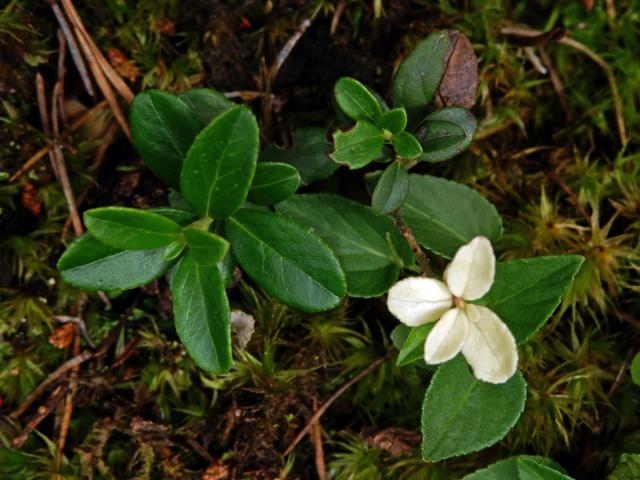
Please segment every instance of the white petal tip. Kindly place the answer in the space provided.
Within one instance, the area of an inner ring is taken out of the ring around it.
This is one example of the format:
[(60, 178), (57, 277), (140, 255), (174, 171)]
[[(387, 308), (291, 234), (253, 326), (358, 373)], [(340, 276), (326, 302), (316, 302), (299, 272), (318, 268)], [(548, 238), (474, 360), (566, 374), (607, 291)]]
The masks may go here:
[(418, 277), (409, 277), (398, 282), (388, 291), (387, 305), (390, 312), (404, 324), (413, 327), (438, 320), (451, 306), (452, 302), (451, 294), (444, 283), (434, 279)]

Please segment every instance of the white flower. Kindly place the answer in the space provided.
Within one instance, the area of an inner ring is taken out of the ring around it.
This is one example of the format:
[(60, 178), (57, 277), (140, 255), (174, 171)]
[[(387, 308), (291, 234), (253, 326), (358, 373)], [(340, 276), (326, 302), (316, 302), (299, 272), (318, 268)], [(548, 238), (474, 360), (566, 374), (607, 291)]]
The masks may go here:
[(516, 372), (518, 358), (515, 340), (509, 329), (495, 313), (486, 307), (464, 302), (478, 299), (485, 295), (493, 284), (495, 273), (495, 258), (490, 241), (484, 237), (476, 237), (467, 244), (459, 248), (453, 259), (444, 272), (444, 282), (432, 278), (412, 277), (399, 281), (389, 290), (387, 303), (390, 312), (406, 325), (413, 327), (432, 322), (438, 321), (427, 337), (424, 349), (424, 357), (427, 364), (438, 364), (450, 360), (461, 351), (477, 378), (490, 383), (504, 383)]

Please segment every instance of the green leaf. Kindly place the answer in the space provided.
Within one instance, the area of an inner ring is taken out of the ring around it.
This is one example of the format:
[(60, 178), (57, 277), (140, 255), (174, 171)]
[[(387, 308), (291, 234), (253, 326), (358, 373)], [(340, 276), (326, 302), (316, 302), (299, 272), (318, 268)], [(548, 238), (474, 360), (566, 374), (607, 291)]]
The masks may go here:
[(177, 97), (167, 92), (152, 90), (137, 95), (131, 105), (130, 118), (132, 136), (135, 144), (145, 163), (156, 176), (175, 189), (179, 188), (180, 171), (185, 157), (194, 139), (202, 128), (202, 124), (197, 118), (190, 107)]
[(179, 99), (183, 101), (193, 112), (195, 116), (200, 123), (202, 129), (206, 126), (217, 116), (236, 105), (235, 103), (229, 100), (220, 92), (214, 89), (202, 88), (194, 88), (179, 94)]
[(381, 176), (375, 187), (372, 197), (372, 205), (373, 209), (382, 214), (387, 214), (399, 209), (404, 202), (408, 194), (409, 188), (409, 175), (406, 168), (402, 166), (398, 161), (390, 164)]
[(196, 137), (186, 157), (180, 179), (183, 194), (192, 207), (201, 214), (216, 218), (223, 218), (229, 216), (241, 206), (246, 198), (255, 172), (259, 143), (259, 134), (257, 122), (252, 112), (247, 107), (239, 106), (228, 110), (217, 117)]
[(393, 134), (397, 134), (401, 132), (406, 128), (407, 122), (407, 115), (404, 108), (395, 108), (382, 114), (375, 123), (380, 127), (387, 130)]
[(386, 292), (397, 279), (401, 266), (413, 264), (413, 255), (405, 240), (388, 217), (380, 216), (367, 207), (358, 203), (339, 196), (326, 194), (314, 194), (310, 195), (297, 195), (276, 206), (278, 212), (309, 228), (329, 245), (340, 262), (346, 275), (349, 296), (368, 297), (378, 296)]
[(344, 113), (354, 120), (367, 120), (375, 123), (376, 119), (382, 114), (382, 110), (377, 100), (362, 83), (352, 78), (346, 77), (342, 77), (335, 83), (334, 93), (337, 104)]
[(149, 250), (125, 251), (107, 246), (101, 243), (88, 232), (74, 241), (67, 249), (59, 260), (57, 266), (66, 282), (76, 287), (87, 290), (122, 290), (134, 288), (148, 283), (161, 276), (171, 265), (163, 259), (164, 248)]
[(401, 350), (412, 328), (400, 323), (391, 331), (390, 337), (395, 348)]
[(433, 162), (445, 161), (461, 153), (470, 145), (477, 129), (477, 120), (471, 111), (461, 107), (445, 107), (429, 115), (421, 126), (416, 135), (422, 147), (423, 151), (418, 160)]
[(309, 231), (279, 215), (266, 211), (243, 209), (226, 221), (227, 238), (231, 241), (233, 253), (243, 270), (271, 295), (284, 303), (306, 311), (319, 311), (331, 309), (339, 303), (346, 292), (346, 282), (338, 261), (328, 247), (316, 236)]
[(165, 246), (177, 240), (180, 236), (182, 229), (179, 224), (163, 215), (146, 210), (121, 207), (105, 207), (89, 210), (84, 213), (84, 222), (87, 228), (97, 240), (104, 244), (115, 248), (131, 250), (148, 250)]
[(559, 304), (564, 293), (566, 292), (583, 262), (584, 257), (576, 255), (564, 255), (523, 259), (497, 263), (495, 279), (491, 289), (478, 303), (486, 305), (498, 315), (509, 328), (519, 345), (530, 338), (548, 319)]
[(550, 459), (537, 456), (522, 455), (509, 458), (498, 462), (464, 477), (463, 480), (526, 480), (532, 480), (532, 477), (527, 477), (523, 477), (523, 470), (520, 466), (524, 465), (524, 475), (527, 475), (526, 470), (530, 465), (541, 467), (555, 475), (562, 475), (559, 477), (555, 476), (543, 476), (533, 477), (535, 480), (571, 480), (569, 477), (559, 472), (557, 464)]
[(555, 469), (543, 464), (535, 459), (530, 457), (520, 456), (517, 460), (519, 475), (519, 480), (573, 480), (572, 478), (560, 472)]
[(474, 452), (492, 445), (502, 439), (515, 424), (523, 410), (526, 397), (526, 384), (520, 372), (516, 372), (514, 376), (504, 384), (494, 384), (483, 382), (475, 378), (470, 371), (463, 356), (459, 354), (456, 358), (440, 366), (432, 379), (425, 396), (422, 408), (422, 432), (423, 436), (422, 455), (424, 460), (433, 462)]
[(327, 141), (325, 128), (305, 127), (294, 131), (293, 135), (292, 148), (284, 149), (271, 145), (264, 150), (261, 156), (261, 162), (280, 162), (290, 164), (298, 170), (304, 184), (308, 184), (325, 179), (332, 175), (338, 167), (329, 157), (329, 152), (331, 148), (331, 143)]
[(413, 363), (413, 362), (424, 359), (424, 347), (427, 336), (435, 325), (435, 322), (431, 322), (417, 327), (411, 328), (404, 343), (403, 344), (398, 355), (396, 363), (399, 367)]
[(163, 260), (169, 262), (178, 259), (184, 251), (186, 247), (186, 242), (184, 238), (180, 238), (180, 239), (172, 243), (165, 247), (163, 255)]
[(348, 165), (350, 169), (356, 169), (364, 167), (376, 158), (382, 149), (384, 142), (384, 137), (380, 128), (373, 124), (367, 121), (362, 120), (357, 122), (353, 128), (347, 131), (336, 131), (333, 135), (335, 146), (334, 152), (330, 154), (331, 158), (338, 163)]
[(192, 252), (188, 252), (176, 266), (172, 275), (170, 285), (173, 298), (173, 309), (177, 333), (190, 356), (198, 366), (212, 373), (226, 373), (232, 365), (231, 346), (230, 317), (228, 301), (218, 266), (212, 265), (202, 265), (197, 262)]
[(294, 194), (300, 184), (300, 175), (295, 167), (284, 163), (261, 162), (257, 164), (256, 172), (248, 196), (248, 200), (253, 203), (261, 205), (272, 205), (284, 200)]
[(158, 208), (153, 208), (148, 210), (149, 212), (161, 215), (169, 219), (182, 226), (187, 225), (199, 219), (193, 212), (177, 208), (163, 207)]
[(229, 249), (229, 243), (223, 238), (215, 234), (196, 227), (187, 227), (184, 231), (184, 236), (195, 261), (200, 264), (206, 266), (215, 265), (223, 259)]
[(467, 243), (476, 236), (485, 236), (494, 243), (500, 236), (502, 231), (502, 222), (494, 206), (477, 192), (461, 184), (432, 176), (411, 174), (409, 192), (402, 209), (402, 214), (405, 222), (410, 227), (419, 243), (430, 250), (447, 258), (452, 258), (460, 246)]
[(406, 109), (410, 125), (415, 125), (424, 117), (427, 108), (439, 86), (445, 70), (445, 60), (449, 47), (449, 35), (446, 30), (433, 33), (417, 44), (413, 50), (400, 66), (394, 79), (392, 89), (394, 106), (398, 107), (402, 106)]
[(640, 454), (634, 453), (623, 453), (621, 456), (619, 461), (614, 470), (607, 478), (607, 480), (637, 480), (640, 476)]
[(416, 138), (408, 132), (404, 131), (392, 136), (391, 142), (396, 152), (400, 157), (410, 159), (416, 158), (422, 154), (422, 147)]
[(631, 364), (630, 371), (632, 380), (636, 385), (640, 385), (640, 353), (637, 353), (634, 357)]

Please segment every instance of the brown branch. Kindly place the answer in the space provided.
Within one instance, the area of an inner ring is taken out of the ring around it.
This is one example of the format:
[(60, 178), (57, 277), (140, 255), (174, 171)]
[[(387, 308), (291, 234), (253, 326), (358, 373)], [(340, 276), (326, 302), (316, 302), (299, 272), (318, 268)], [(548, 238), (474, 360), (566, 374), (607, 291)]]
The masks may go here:
[[(322, 438), (322, 427), (319, 418), (313, 425), (311, 431), (311, 440), (313, 444), (315, 452), (315, 461), (317, 474), (319, 480), (326, 480), (327, 477), (325, 459)], [(317, 409), (317, 401), (314, 397), (314, 409)]]
[[(79, 364), (72, 368), (69, 381), (69, 387), (66, 395), (62, 420), (59, 436), (58, 443), (56, 470), (58, 478), (62, 480), (60, 473), (63, 455), (72, 416), (73, 410), (73, 400), (77, 390), (78, 380)], [(74, 332), (73, 351), (74, 355), (78, 355), (80, 348), (80, 338), (78, 334)]]
[(12, 448), (18, 449), (22, 447), (26, 441), (30, 433), (37, 428), (40, 423), (53, 411), (62, 399), (65, 390), (61, 384), (54, 391), (43, 406), (39, 408), (35, 417), (30, 420), (20, 434), (11, 441)]
[(411, 229), (407, 226), (399, 212), (394, 213), (394, 220), (396, 225), (407, 241), (415, 256), (422, 271), (424, 276), (428, 277), (432, 277), (433, 275), (428, 258), (420, 246)]
[(366, 376), (372, 372), (385, 361), (391, 357), (394, 352), (389, 352), (388, 354), (376, 360), (364, 370), (362, 371), (347, 382), (341, 387), (314, 413), (305, 426), (285, 450), (283, 456), (289, 455), (312, 428), (314, 424), (318, 421), (330, 406), (345, 392), (352, 386)]

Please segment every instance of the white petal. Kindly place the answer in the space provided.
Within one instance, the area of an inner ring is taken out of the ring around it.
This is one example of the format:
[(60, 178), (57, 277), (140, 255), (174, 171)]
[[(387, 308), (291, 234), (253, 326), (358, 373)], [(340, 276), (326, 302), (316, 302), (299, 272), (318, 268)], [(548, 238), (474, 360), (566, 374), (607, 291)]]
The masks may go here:
[(469, 327), (469, 332), (465, 343), (462, 349), (462, 353), (472, 368), (474, 375), (481, 380), (492, 383), (505, 383), (517, 370), (518, 356), (515, 339), (508, 328), (496, 314), (486, 307), (471, 304), (467, 304), (466, 309)]
[(409, 277), (398, 282), (389, 290), (387, 304), (390, 312), (406, 325), (413, 327), (437, 320), (452, 306), (452, 296), (445, 284), (438, 280), (419, 277)]
[(446, 312), (436, 324), (427, 337), (425, 344), (424, 357), (427, 364), (438, 364), (449, 360), (454, 357), (460, 352), (467, 337), (469, 327), (467, 317), (464, 310), (455, 308)]
[(494, 280), (495, 272), (495, 256), (490, 242), (487, 238), (478, 236), (465, 245), (459, 248), (452, 261), (445, 270), (444, 279), (453, 295), (468, 300), (478, 299), (488, 292)]

